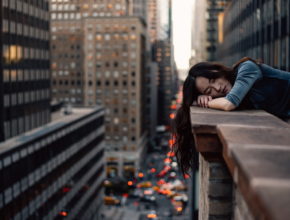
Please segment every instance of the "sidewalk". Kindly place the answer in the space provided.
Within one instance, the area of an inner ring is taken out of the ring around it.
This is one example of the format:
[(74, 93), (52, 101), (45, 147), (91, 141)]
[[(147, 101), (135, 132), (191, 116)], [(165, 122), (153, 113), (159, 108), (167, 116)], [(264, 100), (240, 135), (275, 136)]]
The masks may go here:
[(135, 210), (124, 209), (123, 215), (121, 219), (119, 220), (139, 220), (140, 216), (140, 212), (139, 212)]
[(101, 220), (120, 220), (122, 217), (124, 213), (124, 211), (121, 207), (111, 206), (104, 206), (103, 209), (102, 214), (103, 212), (103, 219)]

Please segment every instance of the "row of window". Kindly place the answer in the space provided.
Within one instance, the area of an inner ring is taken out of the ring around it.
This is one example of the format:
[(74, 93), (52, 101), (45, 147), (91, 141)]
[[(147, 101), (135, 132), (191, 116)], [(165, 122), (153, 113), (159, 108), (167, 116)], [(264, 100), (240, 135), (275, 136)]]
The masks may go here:
[(48, 89), (42, 89), (40, 90), (36, 90), (24, 92), (15, 93), (11, 94), (5, 94), (4, 97), (4, 107), (16, 106), (17, 105), (26, 104), (32, 102), (36, 102), (38, 101), (50, 99), (50, 90)]
[(15, 118), (9, 121), (5, 121), (4, 124), (4, 129), (5, 139), (8, 139), (15, 136), (19, 134), (21, 134), (34, 128), (42, 125), (48, 123), (50, 118), (50, 114), (49, 110), (45, 110), (43, 111), (42, 111), (30, 114), (27, 114), (21, 117)]
[[(74, 104), (83, 105), (83, 98), (79, 98), (74, 96), (75, 97), (70, 97), (70, 98), (68, 97), (54, 98), (51, 100), (58, 102), (63, 102), (70, 103)], [(92, 105), (93, 105), (93, 103), (89, 104)]]
[[(69, 69), (74, 70), (77, 66), (76, 62), (65, 63), (61, 62), (52, 62), (51, 66), (53, 70), (59, 69), (57, 70), (60, 71), (65, 71)], [(121, 67), (120, 65), (119, 66), (120, 62), (116, 61), (112, 62), (114, 63), (111, 63), (107, 61), (107, 62), (104, 63), (104, 67), (107, 68), (111, 66), (115, 68), (121, 68), (119, 67), (128, 68), (128, 67), (135, 68), (136, 68), (137, 64), (136, 62), (130, 62), (130, 66), (129, 66), (128, 62), (121, 62), (121, 63)], [(94, 62), (90, 61), (86, 63), (88, 68), (93, 68), (94, 64), (96, 67), (97, 68), (102, 68), (102, 62), (100, 61)], [(127, 71), (123, 71), (124, 74)]]
[(113, 13), (109, 12), (106, 13), (102, 12), (94, 12), (92, 13), (86, 12), (82, 13), (51, 13), (51, 20), (80, 20), (82, 18), (86, 18), (91, 16), (96, 17), (110, 17), (115, 16), (117, 17), (123, 15), (123, 13), (117, 12)]
[(68, 69), (75, 70), (76, 67), (79, 66), (78, 63), (74, 62), (52, 62), (51, 64), (51, 68), (54, 70), (58, 69), (60, 71), (67, 71)]
[[(128, 143), (129, 141), (128, 137), (126, 136), (121, 136), (123, 137), (117, 136), (111, 135), (113, 136), (106, 135), (105, 139), (108, 140), (113, 140), (120, 141), (120, 140), (125, 143)], [(130, 141), (135, 142), (136, 140), (135, 136), (132, 136), (130, 139)]]
[(120, 63), (118, 61), (114, 61), (111, 65), (110, 62), (104, 62), (104, 66), (102, 65), (103, 63), (102, 61), (97, 61), (96, 63), (92, 62), (87, 62), (87, 66), (88, 68), (92, 68), (95, 63), (97, 69), (98, 68), (102, 68), (102, 66), (105, 68), (111, 67), (116, 68), (121, 68), (119, 67), (126, 68), (131, 67), (131, 68), (135, 69), (137, 65), (137, 63), (135, 62), (130, 62), (130, 66), (129, 66), (128, 62), (122, 62), (121, 61), (121, 65), (119, 65)]
[[(12, 0), (2, 0), (2, 7), (3, 7), (15, 10), (31, 16), (36, 16), (34, 17), (40, 18), (44, 20), (49, 20), (48, 13), (48, 6), (47, 1), (43, 0), (38, 0), (38, 4), (32, 5), (34, 4), (28, 3), (24, 2), (26, 1)], [(39, 6), (41, 7), (36, 7)], [(3, 9), (6, 10), (8, 9)]]
[[(80, 10), (80, 6), (82, 6), (83, 9), (97, 9), (101, 10), (108, 9), (112, 9), (121, 10), (121, 9), (125, 10), (125, 6), (119, 3), (114, 4), (114, 5), (110, 3), (108, 4), (90, 4), (90, 5), (85, 3), (79, 6), (77, 6), (74, 4), (60, 4), (61, 2), (57, 3), (59, 4), (51, 4), (51, 10), (54, 11), (69, 11)], [(53, 3), (55, 2), (53, 1), (52, 1)]]
[(49, 32), (50, 31), (37, 28), (20, 23), (17, 23), (13, 21), (9, 21), (5, 19), (3, 19), (2, 28), (2, 32), (5, 33), (16, 34), (20, 36), (29, 37), (43, 40), (48, 41), (50, 36)]
[[(118, 24), (112, 25), (114, 24), (109, 25), (95, 24), (87, 24), (87, 32), (89, 33), (93, 31), (95, 31), (97, 35), (97, 33), (108, 32), (106, 33), (111, 32), (112, 34), (117, 33), (122, 34), (127, 33), (131, 33), (136, 30), (136, 27), (131, 25), (122, 25)], [(51, 31), (54, 32), (65, 30), (69, 30), (72, 32), (76, 31), (77, 32), (81, 31), (81, 28), (83, 31), (83, 29), (78, 23), (71, 21), (65, 21), (67, 22), (57, 23), (52, 23), (51, 27)]]
[(136, 34), (130, 34), (130, 35), (126, 33), (120, 34), (116, 34), (118, 33), (112, 34), (107, 33), (99, 34), (99, 33), (94, 35), (92, 34), (88, 34), (87, 36), (87, 40), (89, 40), (89, 41), (94, 39), (98, 41), (105, 40), (105, 41), (114, 40), (123, 40), (127, 41), (128, 40), (132, 40), (132, 41), (137, 39), (137, 38)]
[(3, 80), (4, 82), (8, 82), (19, 81), (19, 82), (23, 81), (27, 81), (32, 80), (30, 81), (37, 80), (35, 81), (44, 80), (49, 80), (50, 78), (50, 71), (48, 70), (44, 70), (28, 69), (30, 70), (24, 69), (25, 70), (20, 69), (16, 70), (16, 69), (7, 70), (9, 69), (4, 69), (3, 72)]
[(8, 45), (4, 44), (2, 49), (3, 51), (2, 52), (5, 63), (18, 62), (24, 61), (27, 59), (49, 60), (50, 58), (48, 49), (32, 48), (27, 47), (23, 47), (19, 45)]

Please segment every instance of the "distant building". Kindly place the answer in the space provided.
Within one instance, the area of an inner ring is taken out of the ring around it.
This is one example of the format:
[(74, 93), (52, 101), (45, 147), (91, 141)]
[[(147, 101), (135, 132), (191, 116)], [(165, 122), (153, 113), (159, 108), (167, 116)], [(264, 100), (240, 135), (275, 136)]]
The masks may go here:
[(216, 61), (220, 58), (217, 54), (217, 49), (224, 39), (223, 38), (223, 29), (224, 15), (224, 11), (229, 1), (230, 0), (207, 0), (207, 35), (206, 33), (207, 39), (206, 45), (207, 55), (207, 60), (210, 61)]
[(197, 63), (202, 61), (206, 61), (208, 57), (207, 56), (206, 44), (207, 40), (207, 31), (211, 32), (212, 30), (210, 29), (216, 29), (216, 27), (212, 27), (212, 25), (208, 25), (207, 22), (207, 0), (200, 0), (194, 2), (193, 13), (193, 17), (191, 31), (191, 57), (189, 62), (190, 66), (192, 66)]
[(147, 3), (147, 23), (149, 38), (151, 43), (153, 43), (157, 41), (160, 37), (160, 15), (160, 5), (159, 0), (148, 0)]
[(48, 3), (46, 0), (30, 1), (17, 1), (3, 0), (0, 4), (0, 11), (1, 9), (0, 20), (1, 27), (0, 44), (2, 57), (0, 63), (0, 142), (24, 132), (48, 123), (50, 120), (50, 88), (49, 47), (49, 20)]
[(155, 47), (155, 58), (158, 65), (158, 70), (159, 72), (157, 80), (158, 84), (158, 125), (169, 125), (171, 120), (169, 116), (171, 112), (170, 107), (175, 96), (177, 92), (177, 83), (178, 85), (177, 73), (175, 64), (173, 60), (173, 51), (172, 44), (171, 40), (167, 39), (168, 40), (160, 40), (156, 42)]
[(147, 116), (146, 119), (145, 124), (147, 128), (148, 133), (148, 137), (152, 140), (153, 140), (156, 134), (157, 119), (158, 99), (158, 84), (157, 80), (158, 74), (158, 64), (155, 62), (151, 62), (151, 63), (146, 74), (146, 109), (145, 111)]
[(237, 0), (230, 3), (225, 13), (223, 35), (224, 40), (219, 49), (219, 59), (230, 66), (244, 56), (248, 56), (257, 59), (261, 59), (266, 63), (274, 67), (290, 71), (290, 62), (289, 58), (290, 44), (290, 39), (289, 34), (290, 28), (290, 1), (284, 0), (278, 1), (274, 0), (262, 1), (249, 1)]
[(46, 125), (10, 139), (0, 144), (0, 215), (2, 220), (11, 219), (61, 219), (64, 217), (71, 219), (98, 219), (99, 211), (103, 201), (102, 200), (103, 189), (102, 185), (105, 177), (104, 145), (103, 141), (104, 137), (104, 109), (100, 108), (79, 108), (74, 110), (68, 115), (59, 114), (60, 112), (53, 114), (53, 121)]
[(129, 5), (132, 9), (132, 13), (131, 11), (129, 15), (131, 15), (136, 16), (140, 18), (146, 23), (147, 21), (147, 1), (149, 0), (129, 0)]
[[(157, 125), (163, 125), (168, 126), (171, 122), (170, 115), (172, 111), (171, 108), (172, 102), (174, 101), (178, 88), (178, 74), (174, 60), (174, 54), (172, 36), (172, 8), (171, 0), (162, 2), (163, 6), (166, 6), (166, 9), (168, 16), (165, 16), (168, 18), (167, 23), (165, 26), (166, 32), (164, 39), (160, 39), (152, 43), (152, 60), (158, 64), (157, 87), (158, 99), (157, 104), (158, 102), (157, 119), (158, 117)], [(151, 3), (151, 13), (153, 13), (152, 18), (154, 20), (149, 20), (149, 23), (155, 24), (156, 29), (159, 25), (159, 12), (159, 8), (155, 8), (155, 6), (158, 7), (161, 2), (152, 0), (147, 3)], [(159, 27), (156, 33), (154, 27), (152, 32), (148, 32), (152, 34), (152, 40), (157, 36), (157, 37), (161, 38)], [(156, 15), (153, 14), (156, 13)]]
[(51, 38), (52, 69), (53, 77), (52, 84), (53, 88), (52, 93), (54, 101), (65, 101), (77, 106), (88, 106), (103, 105), (106, 110), (105, 122), (106, 132), (106, 150), (108, 175), (123, 175), (130, 176), (134, 175), (139, 166), (146, 142), (146, 108), (146, 84), (147, 52), (146, 15), (143, 6), (146, 1), (113, 1), (109, 2), (99, 1), (58, 2), (51, 1)]

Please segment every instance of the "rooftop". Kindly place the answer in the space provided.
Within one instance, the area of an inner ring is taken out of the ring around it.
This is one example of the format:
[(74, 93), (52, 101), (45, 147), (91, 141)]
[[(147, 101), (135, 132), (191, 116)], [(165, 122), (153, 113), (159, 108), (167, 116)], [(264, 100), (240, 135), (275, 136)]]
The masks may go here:
[(29, 131), (22, 134), (18, 136), (16, 136), (1, 143), (0, 144), (0, 153), (4, 153), (6, 151), (16, 147), (30, 141), (42, 136), (43, 135), (53, 131), (66, 125), (70, 123), (75, 120), (79, 119), (85, 116), (101, 110), (103, 108), (97, 107), (95, 108), (73, 108), (71, 109), (69, 114), (64, 114), (63, 110), (58, 111), (54, 113), (52, 113), (52, 120), (51, 122), (47, 124)]

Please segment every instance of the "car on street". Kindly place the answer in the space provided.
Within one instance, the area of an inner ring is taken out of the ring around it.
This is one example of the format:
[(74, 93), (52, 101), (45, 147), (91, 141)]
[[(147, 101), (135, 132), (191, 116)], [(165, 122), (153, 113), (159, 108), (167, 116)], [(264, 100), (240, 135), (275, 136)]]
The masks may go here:
[(141, 197), (140, 196), (140, 201), (154, 203), (156, 203), (156, 197), (151, 195), (145, 195)]
[(120, 205), (120, 200), (117, 198), (113, 196), (105, 196), (104, 199), (104, 204), (107, 205)]

